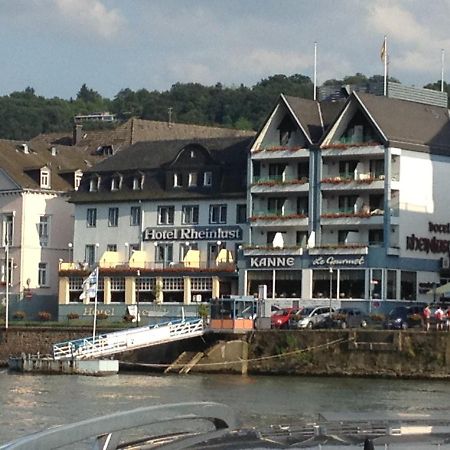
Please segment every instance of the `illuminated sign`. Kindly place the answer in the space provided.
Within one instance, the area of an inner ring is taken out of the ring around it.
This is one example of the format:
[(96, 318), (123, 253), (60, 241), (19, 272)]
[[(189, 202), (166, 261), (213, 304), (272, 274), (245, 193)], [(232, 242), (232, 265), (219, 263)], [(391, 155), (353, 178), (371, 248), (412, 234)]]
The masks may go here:
[(312, 266), (317, 267), (332, 267), (336, 266), (353, 267), (360, 267), (365, 266), (366, 262), (365, 256), (360, 256), (352, 258), (346, 257), (324, 256), (318, 256), (312, 260)]
[(276, 268), (293, 267), (295, 263), (295, 258), (291, 256), (264, 256), (260, 257), (250, 257), (250, 268)]

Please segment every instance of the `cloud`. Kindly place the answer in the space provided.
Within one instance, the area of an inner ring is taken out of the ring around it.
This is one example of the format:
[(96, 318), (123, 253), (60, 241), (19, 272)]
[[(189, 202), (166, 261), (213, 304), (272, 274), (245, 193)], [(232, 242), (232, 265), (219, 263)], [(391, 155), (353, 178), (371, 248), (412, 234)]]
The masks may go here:
[(78, 31), (88, 32), (92, 36), (98, 36), (105, 39), (109, 39), (119, 34), (126, 23), (124, 18), (117, 9), (107, 9), (103, 3), (99, 0), (54, 0), (58, 12), (67, 24), (72, 28), (77, 28)]

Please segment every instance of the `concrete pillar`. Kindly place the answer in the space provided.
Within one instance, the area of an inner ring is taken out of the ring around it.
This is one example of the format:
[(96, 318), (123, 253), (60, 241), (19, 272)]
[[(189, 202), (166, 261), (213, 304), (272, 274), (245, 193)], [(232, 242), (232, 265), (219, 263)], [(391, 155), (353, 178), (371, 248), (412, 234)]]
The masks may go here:
[(155, 283), (155, 302), (156, 304), (160, 304), (163, 303), (164, 296), (163, 289), (163, 278), (161, 277), (157, 277)]
[(58, 302), (60, 305), (64, 305), (69, 304), (70, 297), (69, 284), (69, 277), (59, 277), (59, 285), (58, 298)]
[(135, 279), (134, 275), (131, 277), (125, 277), (125, 304), (129, 305), (134, 304), (136, 304), (135, 285), (136, 287)]
[(217, 276), (213, 276), (212, 279), (212, 298), (219, 298), (220, 296), (220, 284), (219, 279)]
[(189, 277), (183, 277), (184, 283), (184, 298), (183, 303), (187, 305), (191, 303), (192, 296), (191, 291), (191, 278)]
[(313, 270), (311, 269), (303, 269), (302, 272), (301, 293), (301, 298), (306, 299), (311, 299), (313, 295), (312, 291), (313, 281)]
[(110, 304), (111, 302), (111, 278), (106, 276), (103, 278), (104, 282), (104, 304)]

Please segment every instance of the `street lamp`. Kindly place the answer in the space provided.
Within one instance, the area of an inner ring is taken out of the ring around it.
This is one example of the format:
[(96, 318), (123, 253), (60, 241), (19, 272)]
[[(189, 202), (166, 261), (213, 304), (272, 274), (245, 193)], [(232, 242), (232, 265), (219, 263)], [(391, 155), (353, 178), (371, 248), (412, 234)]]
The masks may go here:
[(5, 328), (7, 331), (9, 324), (9, 284), (10, 282), (9, 277), (10, 279), (9, 272), (9, 243), (7, 242), (5, 246), (5, 253), (6, 265), (5, 263), (6, 270), (5, 279), (6, 283), (5, 290), (5, 303), (6, 301), (5, 310)]
[(69, 259), (69, 263), (72, 263), (72, 259), (73, 243), (71, 242), (68, 243)]
[(329, 312), (331, 316), (332, 310), (332, 291), (333, 273), (333, 269), (331, 266), (329, 269), (330, 278), (329, 276)]

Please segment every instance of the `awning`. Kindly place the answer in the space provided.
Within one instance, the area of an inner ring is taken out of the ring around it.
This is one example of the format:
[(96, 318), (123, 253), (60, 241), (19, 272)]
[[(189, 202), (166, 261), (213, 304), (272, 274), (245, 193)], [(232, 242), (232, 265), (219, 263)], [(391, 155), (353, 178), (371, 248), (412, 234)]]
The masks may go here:
[(449, 294), (450, 292), (450, 282), (448, 283), (447, 283), (434, 289), (430, 289), (427, 293), (432, 295), (435, 294), (440, 295), (445, 294)]

